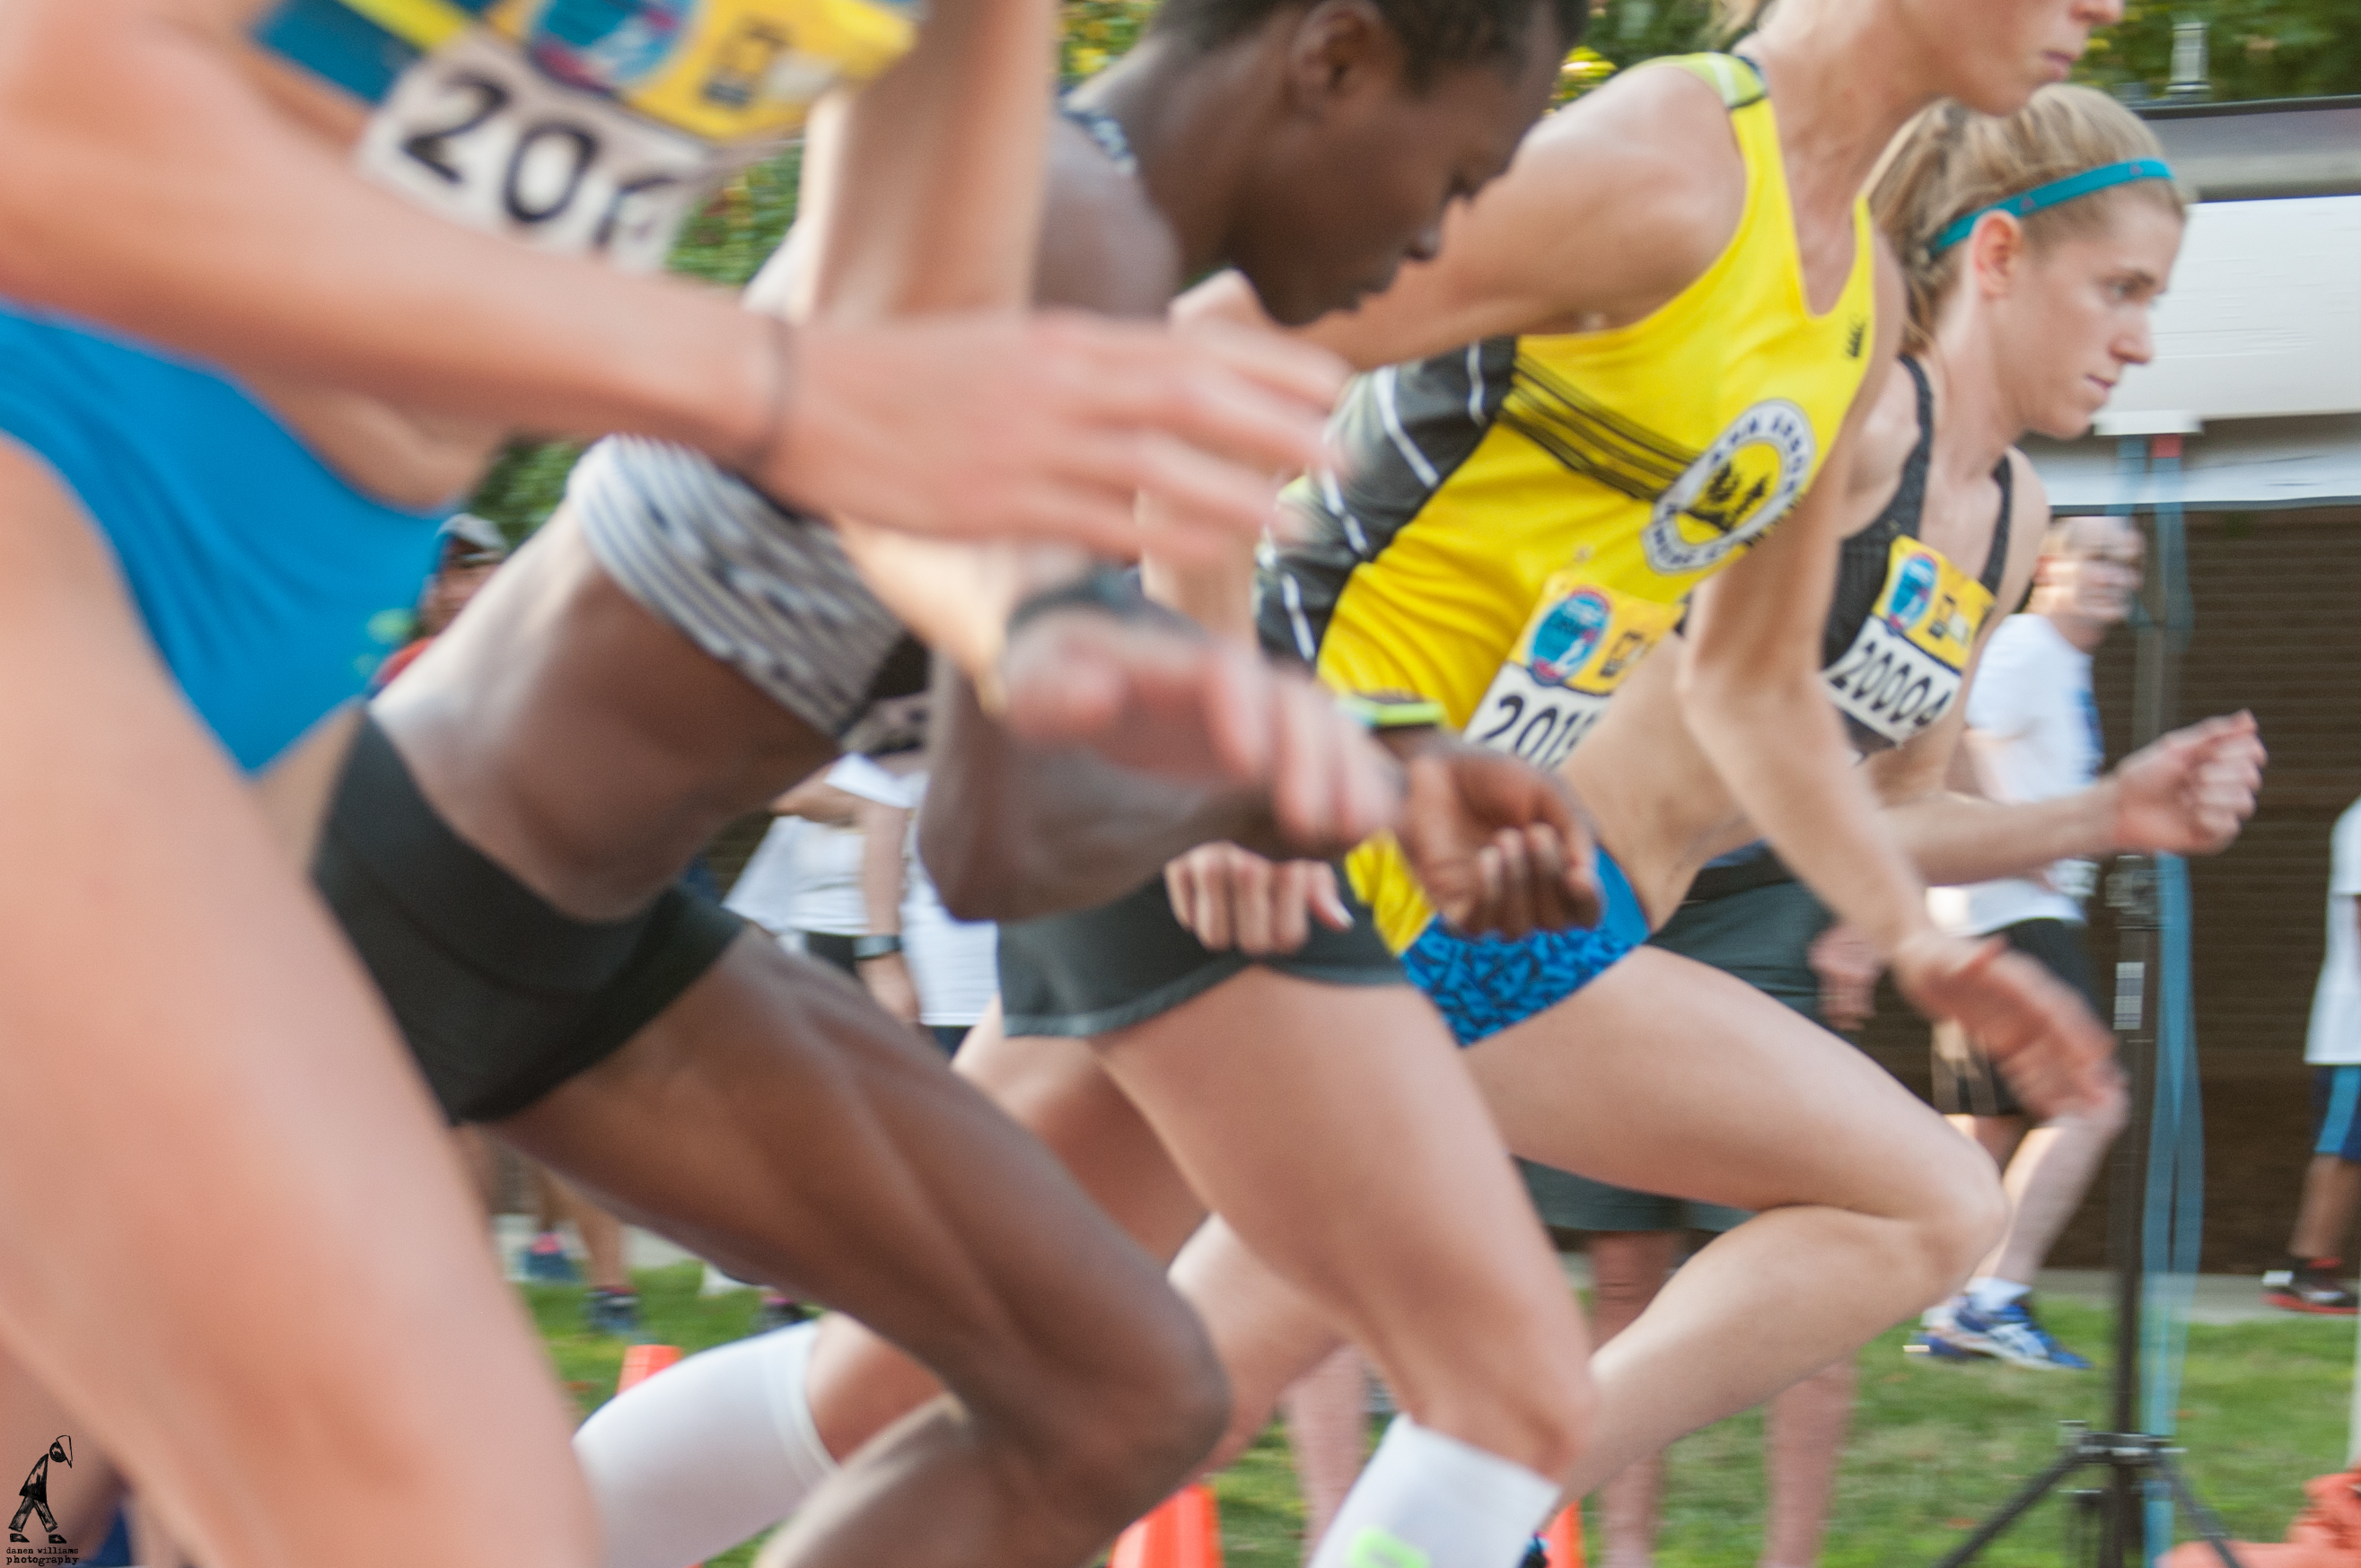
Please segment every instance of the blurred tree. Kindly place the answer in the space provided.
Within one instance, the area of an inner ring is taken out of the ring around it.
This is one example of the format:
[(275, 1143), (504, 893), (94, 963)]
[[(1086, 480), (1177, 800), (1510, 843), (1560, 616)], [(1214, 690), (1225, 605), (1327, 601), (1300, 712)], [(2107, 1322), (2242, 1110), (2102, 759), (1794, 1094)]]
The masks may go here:
[(2361, 5), (2353, 0), (2182, 0), (2177, 5), (2129, 0), (2122, 23), (2097, 35), (2076, 76), (2132, 99), (2162, 95), (2171, 78), (2174, 26), (2182, 21), (2202, 21), (2208, 44), (2210, 94), (2217, 102), (2361, 93)]

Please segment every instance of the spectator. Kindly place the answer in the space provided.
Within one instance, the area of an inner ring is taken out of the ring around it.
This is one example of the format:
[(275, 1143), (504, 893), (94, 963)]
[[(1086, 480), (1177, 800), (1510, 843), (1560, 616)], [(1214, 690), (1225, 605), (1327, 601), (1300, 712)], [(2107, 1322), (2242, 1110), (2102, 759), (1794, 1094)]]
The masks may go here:
[[(2104, 751), (2090, 675), (2092, 655), (2110, 630), (2126, 618), (2142, 576), (2145, 541), (2126, 519), (2086, 516), (2059, 521), (2045, 541), (2027, 611), (2011, 617), (1993, 633), (1968, 697), (1966, 738), (1953, 787), (2007, 803), (2048, 800), (2086, 790), (2098, 775)], [(2087, 1370), (2088, 1359), (2064, 1347), (2041, 1326), (2030, 1305), (2030, 1286), (2051, 1245), (2080, 1203), (2123, 1119), (2119, 1104), (2103, 1113), (2060, 1115), (2033, 1128), (1997, 1070), (1953, 1025), (1935, 1031), (1934, 1103), (2003, 1167), (2013, 1215), (2009, 1231), (1963, 1293), (1930, 1311), (1914, 1349), (1943, 1356), (1997, 1358), (2019, 1366)], [(2093, 888), (2096, 867), (2088, 861), (2066, 861), (2038, 875), (1933, 891), (1929, 903), (1938, 922), (1955, 933), (2001, 936), (2081, 992), (2103, 1018), (2087, 948), (2082, 903)]]
[(903, 779), (910, 823), (904, 845), (905, 883), (901, 915), (906, 957), (918, 997), (918, 1020), (946, 1052), (953, 1053), (997, 997), (997, 927), (994, 923), (959, 921), (945, 909), (917, 850), (916, 818), (927, 787), (927, 775), (921, 771)]
[(402, 672), (459, 613), (505, 560), (509, 550), (504, 537), (493, 522), (471, 513), (456, 513), (444, 524), (436, 569), (423, 590), (415, 611), (412, 640), (387, 658), (375, 677), (374, 688), (381, 689)]
[(2342, 813), (2333, 832), (2325, 952), (2312, 1010), (2305, 1058), (2313, 1068), (2314, 1147), (2286, 1259), (2262, 1277), (2266, 1302), (2293, 1311), (2352, 1316), (2361, 1304), (2341, 1278), (2343, 1241), (2352, 1229), (2361, 1185), (2361, 800)]
[(780, 816), (744, 868), (727, 905), (795, 947), (856, 977), (891, 1014), (926, 1028), (947, 1052), (954, 1050), (996, 994), (996, 928), (988, 923), (958, 922), (944, 910), (917, 854), (914, 817), (927, 784), (924, 773), (903, 771), (923, 759), (914, 749), (880, 761), (856, 755), (841, 758), (827, 773), (780, 796), (772, 808)]

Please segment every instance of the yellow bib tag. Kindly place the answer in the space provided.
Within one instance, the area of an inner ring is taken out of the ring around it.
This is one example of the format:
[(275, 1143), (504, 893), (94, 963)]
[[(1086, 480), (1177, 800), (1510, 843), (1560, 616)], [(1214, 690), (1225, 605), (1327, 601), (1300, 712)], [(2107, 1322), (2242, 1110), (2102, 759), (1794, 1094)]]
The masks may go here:
[(1575, 570), (1564, 570), (1549, 577), (1508, 662), (1501, 666), (1464, 731), (1470, 740), (1524, 758), (1545, 769), (1557, 766), (1602, 715), (1613, 693), (1646, 652), (1677, 623), (1681, 608), (1607, 588)]
[(1993, 595), (1934, 549), (1905, 536), (1893, 540), (1884, 583), (1871, 614), (1847, 652), (1823, 674), (1833, 701), (1847, 717), (1897, 745), (1937, 723), (1957, 698), (1975, 641), (1992, 609)]

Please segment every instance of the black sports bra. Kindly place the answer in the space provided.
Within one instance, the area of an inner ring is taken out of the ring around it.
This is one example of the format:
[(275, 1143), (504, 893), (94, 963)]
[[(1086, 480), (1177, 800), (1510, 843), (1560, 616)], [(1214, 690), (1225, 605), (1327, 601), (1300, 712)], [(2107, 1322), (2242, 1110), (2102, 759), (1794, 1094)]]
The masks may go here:
[(1915, 386), (1919, 433), (1893, 498), (1873, 521), (1841, 545), (1838, 579), (1824, 632), (1823, 675), (1853, 743), (1863, 751), (1890, 749), (1934, 724), (1959, 696), (1967, 657), (1993, 609), (2007, 560), (2013, 505), (2013, 469), (2005, 455), (1993, 472), (2002, 500), (1981, 576), (1970, 580), (1938, 553), (1918, 543), (1934, 437), (1933, 397), (1927, 373), (1914, 357), (1901, 358)]
[[(1981, 576), (1969, 580), (1936, 551), (1918, 543), (1934, 433), (1932, 389), (1923, 367), (1912, 357), (1902, 357), (1916, 387), (1919, 433), (1894, 496), (1873, 521), (1841, 545), (1838, 581), (1825, 626), (1823, 679), (1855, 745), (1864, 752), (1890, 748), (1931, 726), (1958, 698), (1967, 656), (1992, 611), (2007, 560), (2013, 507), (2013, 468), (2005, 455), (1993, 471), (2003, 499)], [(1695, 878), (1685, 902), (1700, 903), (1793, 879), (1765, 841), (1758, 840), (1709, 861)]]

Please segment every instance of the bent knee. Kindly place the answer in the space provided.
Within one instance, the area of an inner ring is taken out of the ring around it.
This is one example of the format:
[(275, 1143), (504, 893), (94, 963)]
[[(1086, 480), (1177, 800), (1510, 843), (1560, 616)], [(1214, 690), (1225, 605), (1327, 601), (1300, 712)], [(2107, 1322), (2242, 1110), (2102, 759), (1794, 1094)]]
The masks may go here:
[(1126, 1519), (1145, 1512), (1195, 1474), (1225, 1436), (1233, 1416), (1230, 1384), (1198, 1317), (1176, 1297), (1126, 1321), (1120, 1332), (1085, 1349), (1068, 1340), (1069, 1352), (1030, 1383), (1023, 1420), (1052, 1494)]
[(1997, 1169), (1980, 1149), (1961, 1139), (1952, 1138), (1944, 1157), (1921, 1171), (1922, 1198), (1909, 1219), (1924, 1269), (1927, 1305), (1952, 1294), (2007, 1234), (2012, 1212)]

